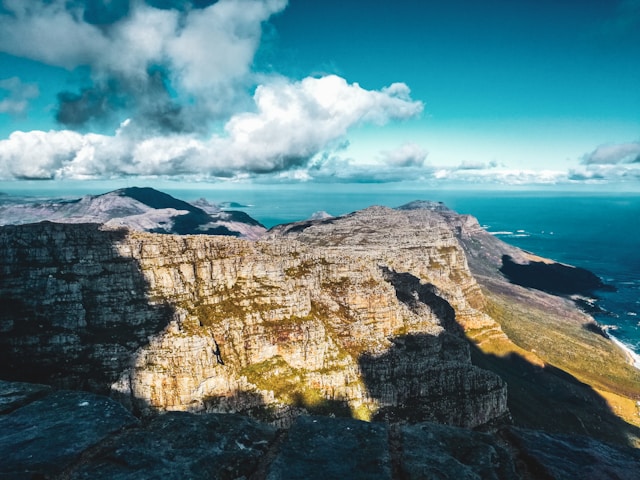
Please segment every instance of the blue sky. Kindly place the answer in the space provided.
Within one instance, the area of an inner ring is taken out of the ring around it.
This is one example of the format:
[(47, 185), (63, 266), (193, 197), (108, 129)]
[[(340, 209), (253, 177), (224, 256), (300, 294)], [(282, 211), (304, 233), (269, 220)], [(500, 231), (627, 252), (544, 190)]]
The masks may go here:
[(0, 0), (0, 181), (65, 180), (171, 179), (210, 182), (418, 182), (430, 185), (483, 185), (489, 188), (518, 185), (639, 189), (640, 173), (640, 0), (540, 1), (385, 1), (227, 0)]

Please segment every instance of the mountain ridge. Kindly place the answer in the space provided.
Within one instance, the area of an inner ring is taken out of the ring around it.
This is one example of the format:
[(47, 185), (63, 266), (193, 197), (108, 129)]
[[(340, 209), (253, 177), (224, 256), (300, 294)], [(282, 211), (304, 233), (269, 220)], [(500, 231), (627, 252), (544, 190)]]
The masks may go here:
[(128, 187), (97, 195), (90, 195), (71, 200), (37, 202), (15, 204), (7, 203), (0, 205), (0, 218), (4, 224), (16, 224), (33, 223), (39, 221), (50, 221), (66, 223), (102, 223), (116, 227), (126, 227), (139, 231), (182, 235), (192, 234), (228, 235), (242, 238), (257, 239), (267, 230), (260, 223), (242, 211), (224, 211), (218, 208), (209, 211), (149, 187)]
[(509, 424), (554, 434), (581, 435), (625, 445), (638, 445), (640, 433), (635, 402), (640, 396), (640, 376), (617, 347), (592, 328), (596, 323), (567, 298), (514, 284), (500, 271), (504, 254), (523, 265), (533, 260), (531, 254), (508, 245), (483, 230), (474, 217), (457, 214), (439, 203), (412, 203), (409, 208), (372, 207), (343, 216), (272, 227), (259, 241), (207, 235), (161, 235), (102, 225), (46, 223), (0, 227), (0, 379), (51, 383), (57, 388), (85, 389), (107, 394), (141, 416), (174, 410), (207, 413), (241, 413), (286, 429), (307, 414), (345, 416), (395, 424), (430, 422), (491, 431)]

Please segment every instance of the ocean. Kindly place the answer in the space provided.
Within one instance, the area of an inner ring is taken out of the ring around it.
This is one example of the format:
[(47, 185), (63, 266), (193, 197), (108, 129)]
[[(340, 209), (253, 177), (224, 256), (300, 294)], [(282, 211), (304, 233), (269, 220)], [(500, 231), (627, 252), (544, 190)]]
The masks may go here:
[[(184, 201), (204, 198), (213, 203), (236, 202), (231, 208), (244, 211), (267, 227), (307, 219), (316, 212), (323, 211), (335, 216), (375, 205), (396, 207), (417, 199), (441, 201), (456, 212), (474, 215), (482, 226), (506, 242), (541, 256), (588, 269), (616, 288), (613, 292), (596, 292), (599, 306), (609, 313), (596, 315), (596, 319), (600, 324), (609, 326), (608, 332), (630, 350), (640, 354), (640, 194), (589, 193), (537, 191), (470, 191), (438, 190), (417, 187), (405, 188), (398, 185), (370, 184), (345, 185), (341, 184), (319, 185), (302, 184), (294, 185), (237, 185), (229, 187), (175, 184), (156, 187)], [(73, 196), (89, 192), (56, 192)], [(27, 190), (10, 194), (30, 194)]]

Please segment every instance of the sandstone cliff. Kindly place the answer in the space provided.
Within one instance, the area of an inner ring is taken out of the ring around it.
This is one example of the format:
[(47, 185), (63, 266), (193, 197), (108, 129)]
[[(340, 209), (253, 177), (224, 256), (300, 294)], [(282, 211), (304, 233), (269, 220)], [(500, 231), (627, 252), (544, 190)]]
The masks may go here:
[[(0, 233), (2, 311), (0, 343), (4, 378), (52, 383), (69, 388), (86, 388), (110, 394), (138, 410), (244, 411), (283, 424), (302, 411), (353, 415), (360, 418), (408, 418), (468, 426), (481, 425), (506, 415), (506, 385), (497, 375), (471, 365), (469, 349), (459, 325), (500, 329), (481, 309), (483, 297), (468, 269), (462, 250), (447, 223), (427, 212), (401, 212), (374, 207), (331, 224), (340, 231), (315, 236), (315, 243), (302, 236), (294, 241), (276, 233), (258, 243), (223, 237), (155, 235), (108, 229), (94, 225), (63, 225), (46, 223), (3, 228)], [(386, 222), (378, 230), (364, 227), (372, 222)]]
[(6, 379), (46, 383), (57, 387), (86, 389), (111, 395), (138, 413), (168, 410), (245, 413), (284, 427), (302, 412), (396, 421), (430, 421), (473, 428), (494, 423), (514, 413), (518, 424), (555, 431), (584, 433), (622, 442), (639, 434), (612, 413), (600, 395), (614, 395), (618, 405), (629, 405), (639, 392), (638, 374), (607, 339), (588, 328), (594, 322), (566, 299), (512, 284), (499, 272), (504, 255), (525, 266), (534, 257), (503, 243), (483, 231), (472, 217), (458, 215), (439, 204), (419, 203), (395, 210), (377, 206), (339, 218), (323, 219), (276, 227), (259, 242), (214, 236), (178, 236), (141, 233), (89, 224), (66, 225), (47, 223), (0, 228), (0, 376)]

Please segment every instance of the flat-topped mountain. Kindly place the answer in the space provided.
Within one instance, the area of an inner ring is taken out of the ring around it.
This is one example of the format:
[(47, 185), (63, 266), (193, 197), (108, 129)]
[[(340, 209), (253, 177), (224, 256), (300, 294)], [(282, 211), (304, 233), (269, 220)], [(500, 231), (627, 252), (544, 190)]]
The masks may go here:
[[(473, 217), (457, 214), (439, 203), (414, 203), (401, 208), (372, 207), (340, 217), (319, 219), (274, 227), (257, 242), (230, 237), (202, 235), (161, 235), (99, 225), (43, 223), (0, 227), (0, 379), (36, 382), (69, 389), (84, 389), (109, 395), (140, 415), (170, 410), (242, 413), (283, 428), (308, 413), (401, 423), (434, 422), (462, 427), (487, 429), (509, 424), (557, 433), (586, 435), (612, 442), (632, 444), (640, 438), (635, 402), (640, 398), (640, 373), (625, 356), (570, 299), (514, 283), (503, 272), (505, 255), (522, 267), (544, 260), (504, 243), (482, 229)], [(136, 191), (137, 201), (164, 209), (163, 197), (148, 198)]]
[(257, 240), (265, 231), (265, 227), (242, 211), (224, 211), (216, 206), (207, 203), (193, 204), (178, 199), (152, 188), (129, 187), (98, 195), (88, 195), (78, 199), (21, 203), (7, 203), (0, 206), (0, 224), (22, 224), (49, 221), (60, 223), (101, 223), (115, 227), (125, 227), (138, 231), (175, 234), (204, 234), (227, 235)]

